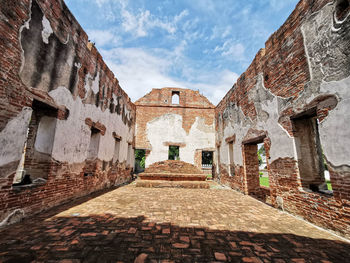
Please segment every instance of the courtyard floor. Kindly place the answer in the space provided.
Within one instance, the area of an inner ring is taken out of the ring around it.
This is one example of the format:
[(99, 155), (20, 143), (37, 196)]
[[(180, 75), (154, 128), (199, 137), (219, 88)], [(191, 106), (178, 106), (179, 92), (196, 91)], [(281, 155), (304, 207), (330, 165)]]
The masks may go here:
[(139, 188), (132, 184), (108, 192), (92, 195), (53, 209), (0, 230), (0, 262), (176, 262), (344, 262), (350, 262), (350, 244), (329, 233), (266, 205), (248, 196), (213, 185), (212, 189)]

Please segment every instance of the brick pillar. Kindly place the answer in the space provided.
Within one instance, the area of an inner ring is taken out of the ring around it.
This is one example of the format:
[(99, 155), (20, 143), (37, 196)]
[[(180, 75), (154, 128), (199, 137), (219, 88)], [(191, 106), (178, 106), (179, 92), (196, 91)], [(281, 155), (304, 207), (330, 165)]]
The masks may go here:
[(244, 144), (243, 147), (244, 169), (244, 193), (249, 195), (255, 193), (259, 190), (260, 186), (259, 179), (259, 164), (257, 154), (257, 145), (255, 144)]
[(194, 161), (194, 165), (200, 169), (202, 169), (202, 150), (196, 150), (195, 152)]

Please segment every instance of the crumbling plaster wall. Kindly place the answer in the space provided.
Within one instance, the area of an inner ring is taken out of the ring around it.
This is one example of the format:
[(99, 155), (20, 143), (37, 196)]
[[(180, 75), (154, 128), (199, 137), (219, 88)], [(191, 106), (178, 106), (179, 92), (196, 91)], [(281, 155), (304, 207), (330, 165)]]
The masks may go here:
[(345, 124), (350, 121), (349, 102), (350, 90), (350, 13), (341, 21), (338, 20), (336, 14), (336, 5), (339, 1), (325, 5), (321, 10), (311, 15), (311, 17), (304, 22), (301, 28), (303, 34), (307, 57), (310, 70), (311, 81), (303, 96), (299, 97), (298, 105), (309, 104), (321, 95), (333, 95), (337, 98), (338, 104), (320, 124), (320, 135), (321, 143), (324, 149), (324, 153), (328, 161), (334, 166), (350, 165), (350, 140), (349, 136), (350, 132), (350, 126)]
[(168, 156), (169, 146), (166, 142), (170, 142), (176, 145), (180, 145), (179, 153), (180, 160), (188, 163), (195, 164), (195, 153), (197, 149), (207, 149), (215, 147), (215, 129), (214, 124), (210, 125), (206, 125), (204, 119), (200, 117), (197, 117), (188, 134), (183, 128), (182, 125), (183, 119), (181, 115), (173, 114), (165, 114), (147, 123), (147, 138), (152, 148), (152, 150), (146, 160), (146, 167), (153, 163), (164, 160), (168, 160)]
[[(249, 90), (248, 95), (249, 100), (254, 102), (257, 114), (255, 120), (246, 117), (240, 108), (233, 104), (225, 109), (222, 116), (227, 116), (227, 120), (230, 124), (223, 128), (223, 138), (227, 138), (235, 134), (236, 139), (234, 143), (234, 151), (233, 158), (236, 165), (243, 166), (243, 161), (241, 145), (252, 127), (256, 130), (264, 131), (268, 134), (275, 135), (269, 139), (271, 139), (270, 157), (269, 162), (272, 162), (279, 158), (294, 157), (294, 141), (286, 130), (278, 122), (280, 117), (278, 107), (283, 103), (283, 99), (276, 96), (264, 87), (262, 74), (257, 75), (257, 83), (253, 88)], [(222, 144), (220, 155), (221, 159), (220, 160), (222, 164), (229, 165), (228, 144), (226, 142)]]
[[(24, 107), (22, 111), (18, 113), (16, 117), (10, 120), (5, 127), (0, 133), (0, 145), (2, 146), (0, 149), (0, 166), (4, 166), (11, 163), (16, 162), (21, 159), (22, 152), (26, 137), (27, 131), (29, 125), (30, 117), (32, 113), (32, 109), (28, 107)], [(5, 171), (3, 171), (4, 175), (6, 176)]]
[[(350, 120), (349, 98), (350, 94), (350, 26), (349, 9), (342, 19), (337, 18), (337, 10), (341, 1), (317, 1), (311, 2), (302, 0), (283, 26), (270, 37), (265, 48), (259, 52), (250, 66), (216, 108), (216, 138), (220, 151), (218, 163), (222, 182), (245, 193), (249, 185), (245, 176), (244, 144), (265, 134), (267, 147), (270, 189), (257, 190), (256, 195), (263, 200), (271, 200), (272, 204), (285, 210), (301, 216), (310, 221), (338, 232), (346, 236), (350, 236), (350, 183), (350, 126), (346, 125)], [(298, 158), (293, 133), (293, 126), (290, 118), (313, 108), (316, 109), (319, 125), (320, 140), (327, 163), (330, 170), (333, 196), (328, 196), (302, 188), (297, 163)], [(227, 139), (234, 136), (234, 165), (236, 172), (234, 176), (229, 176), (229, 152)]]
[[(154, 89), (136, 102), (136, 148), (142, 149), (146, 149), (146, 167), (155, 162), (167, 160), (168, 156), (169, 145), (175, 145), (180, 147), (180, 160), (193, 164), (201, 168), (201, 158), (198, 162), (195, 157), (203, 150), (215, 151), (215, 139), (214, 106), (208, 100), (197, 91), (187, 89), (173, 88), (163, 88), (161, 89)], [(179, 92), (179, 104), (172, 104), (171, 100), (173, 92)]]
[[(53, 32), (49, 21), (42, 12), (40, 6), (34, 1), (31, 7), (30, 17), (20, 29), (20, 36), (22, 48), (22, 64), (19, 74), (23, 82), (31, 89), (37, 89), (41, 91), (48, 91), (48, 100), (66, 108), (69, 112), (68, 118), (57, 123), (52, 157), (58, 161), (72, 163), (85, 162), (90, 139), (90, 127), (85, 124), (85, 119), (89, 118), (106, 126), (107, 133), (101, 139), (98, 156), (100, 160), (110, 161), (113, 157), (114, 145), (113, 131), (122, 137), (120, 156), (120, 162), (125, 161), (127, 156), (127, 142), (133, 142), (133, 131), (131, 107), (125, 103), (125, 99), (110, 92), (108, 87), (109, 94), (102, 94), (104, 101), (99, 102), (101, 91), (105, 92), (105, 85), (111, 85), (111, 83), (103, 83), (100, 79), (100, 66), (98, 62), (94, 63), (96, 77), (92, 79), (90, 73), (86, 73), (84, 82), (84, 97), (76, 96), (79, 91), (76, 82), (71, 83), (70, 79), (77, 79), (78, 75), (76, 71), (82, 67), (77, 58), (77, 51), (74, 47), (74, 42), (70, 40), (68, 35), (66, 41), (62, 43)], [(17, 132), (25, 135), (29, 123), (31, 110), (26, 108), (22, 110), (27, 113), (24, 117), (20, 113), (17, 118), (11, 120), (11, 125), (5, 128), (6, 135), (18, 141), (19, 148), (23, 148), (25, 136), (18, 136)], [(8, 158), (12, 155), (16, 155), (13, 161), (18, 161), (22, 151), (12, 146), (13, 154), (7, 152), (2, 154)], [(112, 114), (110, 107), (114, 106), (113, 101), (118, 103), (117, 107), (122, 107), (122, 113)], [(40, 133), (35, 147), (42, 152)], [(6, 131), (17, 122), (16, 133), (11, 133)], [(45, 57), (40, 59), (41, 53), (45, 53)], [(50, 65), (54, 66), (49, 73)], [(66, 84), (66, 86), (56, 86), (60, 84)], [(62, 61), (61, 55), (67, 60)], [(57, 68), (61, 73), (54, 72)], [(5, 163), (5, 158), (1, 159)], [(70, 69), (61, 69), (66, 67)], [(89, 101), (93, 100), (93, 104)], [(5, 151), (5, 147), (1, 150)]]
[[(133, 160), (127, 161), (129, 144), (134, 145), (135, 117), (135, 106), (119, 85), (117, 80), (103, 61), (101, 56), (92, 43), (88, 42), (88, 37), (62, 1), (23, 0), (2, 2), (0, 18), (0, 50), (7, 50), (0, 59), (0, 149), (0, 226), (18, 221), (22, 217), (38, 212), (66, 201), (108, 187), (125, 183), (132, 179)], [(38, 127), (30, 133), (34, 136), (33, 145), (27, 145), (27, 151), (30, 155), (25, 165), (44, 179), (36, 180), (33, 184), (17, 187), (12, 185), (25, 143), (28, 131), (35, 118)], [(92, 128), (99, 130), (101, 134), (97, 156), (92, 160), (87, 160)], [(116, 136), (121, 139), (119, 157), (118, 161), (113, 161)]]
[(87, 159), (88, 149), (90, 142), (91, 131), (90, 127), (86, 125), (85, 120), (86, 118), (90, 118), (96, 122), (104, 123), (103, 124), (106, 128), (106, 134), (100, 137), (99, 148), (97, 158), (104, 161), (112, 161), (114, 153), (115, 140), (112, 134), (114, 132), (123, 138), (120, 143), (120, 148), (119, 161), (123, 162), (127, 160), (127, 152), (128, 142), (133, 142), (133, 130), (123, 123), (121, 115), (110, 116), (111, 114), (108, 110), (102, 111), (94, 105), (88, 104), (84, 104), (79, 96), (75, 101), (69, 90), (63, 87), (59, 87), (49, 93), (58, 105), (63, 105), (69, 109), (70, 114), (67, 120), (58, 120), (56, 131), (52, 156), (57, 161), (70, 163), (79, 163), (83, 162)]

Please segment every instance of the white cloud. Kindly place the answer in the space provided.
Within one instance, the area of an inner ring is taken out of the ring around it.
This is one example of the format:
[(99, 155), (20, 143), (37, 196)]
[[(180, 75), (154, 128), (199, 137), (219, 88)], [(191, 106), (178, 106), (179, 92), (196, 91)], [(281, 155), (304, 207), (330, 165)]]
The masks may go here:
[(284, 1), (278, 0), (267, 0), (270, 6), (273, 10), (278, 11), (282, 9), (286, 6), (290, 4), (295, 2), (295, 0), (282, 0)]
[(211, 13), (215, 11), (216, 9), (217, 1), (211, 0), (202, 0), (200, 1), (188, 1), (188, 4), (192, 5), (193, 8), (198, 10), (202, 12), (209, 13)]
[[(103, 50), (101, 52), (105, 61), (118, 79), (121, 86), (127, 93), (134, 102), (149, 92), (152, 88), (175, 87), (189, 88), (195, 90), (199, 89), (212, 103), (216, 105), (233, 85), (238, 77), (236, 73), (226, 70), (217, 73), (197, 71), (192, 68), (186, 68), (197, 78), (189, 80), (177, 80), (170, 75), (169, 71), (173, 65), (174, 61), (172, 57), (181, 56), (181, 52), (177, 54), (170, 52), (161, 57), (155, 56), (150, 53), (138, 48), (117, 48), (109, 51)], [(177, 49), (180, 50), (182, 44), (180, 44)], [(214, 73), (216, 78), (211, 77)]]
[[(118, 11), (122, 9), (128, 4), (128, 0), (91, 0), (95, 2), (99, 9), (95, 11), (97, 11), (99, 15), (98, 17), (103, 19), (105, 21), (115, 22), (116, 18), (117, 20), (119, 16), (116, 12), (117, 9)], [(67, 1), (78, 1), (76, 0), (64, 0)], [(83, 1), (91, 1), (89, 0), (80, 0)]]
[(184, 10), (179, 14), (172, 19), (166, 18), (168, 17), (159, 18), (151, 14), (150, 10), (138, 10), (137, 14), (126, 9), (125, 5), (122, 5), (121, 15), (123, 19), (122, 22), (122, 26), (125, 32), (130, 32), (137, 37), (144, 37), (148, 35), (148, 31), (154, 28), (159, 28), (164, 30), (170, 34), (174, 34), (177, 29), (177, 23), (189, 14), (188, 10)]
[(122, 6), (125, 7), (127, 5), (128, 1), (129, 0), (95, 0), (96, 4), (101, 8), (105, 8), (107, 4), (114, 3), (118, 3)]
[(192, 89), (199, 90), (201, 94), (205, 96), (216, 106), (232, 87), (234, 83), (235, 83), (239, 76), (237, 73), (228, 70), (224, 70), (219, 72), (215, 73), (216, 78), (209, 80), (198, 78), (198, 82), (186, 83), (185, 86)]
[(101, 7), (108, 1), (110, 0), (95, 0), (97, 5), (100, 7)]
[(200, 20), (197, 16), (196, 18), (187, 20), (182, 24), (183, 38), (187, 40), (189, 42), (193, 42), (199, 39), (204, 39), (205, 37), (205, 35), (203, 31), (203, 27), (200, 24)]
[(186, 9), (184, 10), (180, 13), (181, 14), (175, 16), (174, 19), (174, 23), (178, 23), (180, 21), (185, 17), (189, 15), (189, 11)]
[(187, 46), (187, 42), (186, 40), (182, 40), (179, 45), (175, 47), (174, 51), (172, 52), (174, 57), (176, 58), (174, 59), (179, 59), (183, 57), (183, 53), (185, 50)]
[(150, 30), (156, 28), (164, 30), (170, 34), (174, 34), (177, 29), (177, 23), (178, 23), (187, 16), (189, 15), (189, 11), (186, 9), (183, 10), (178, 14), (173, 17), (159, 17), (152, 14), (150, 10), (145, 9), (141, 8), (134, 10), (131, 8), (128, 0), (94, 0), (97, 5), (100, 9), (104, 16), (104, 19), (115, 22), (121, 18), (121, 26), (124, 31), (130, 33), (135, 37), (144, 37), (148, 36)]
[(232, 30), (231, 26), (227, 26), (223, 32), (222, 33), (221, 37), (224, 38), (228, 36), (231, 32), (231, 28)]
[(124, 9), (121, 14), (123, 18), (122, 26), (126, 32), (133, 32), (139, 37), (143, 37), (147, 35), (147, 34), (144, 23), (149, 19), (149, 15), (150, 15), (149, 11), (142, 12), (135, 16), (126, 10)]
[(234, 44), (229, 46), (228, 49), (223, 51), (222, 54), (224, 56), (233, 56), (239, 60), (242, 60), (240, 59), (244, 58), (245, 47), (240, 43), (236, 44)]
[(231, 40), (226, 40), (223, 45), (220, 46), (216, 46), (213, 53), (220, 52), (223, 57), (226, 57), (232, 60), (237, 61), (244, 61), (245, 59), (245, 47), (244, 45), (240, 43), (236, 43)]
[(233, 27), (229, 26), (220, 27), (216, 25), (215, 25), (212, 30), (212, 33), (209, 39), (212, 40), (219, 38), (219, 39), (223, 39), (230, 35), (232, 28)]
[(116, 36), (115, 34), (108, 30), (87, 30), (87, 34), (88, 34), (90, 40), (95, 43), (98, 47), (102, 47), (107, 44), (111, 44), (115, 46), (116, 45), (120, 45), (121, 43), (121, 38)]
[(102, 51), (103, 57), (110, 68), (118, 79), (121, 86), (127, 93), (133, 102), (143, 96), (153, 88), (161, 88), (167, 86), (180, 86), (182, 84), (169, 77), (167, 72), (171, 64), (167, 59), (156, 57), (149, 54), (143, 50), (136, 48), (118, 48), (108, 51)]

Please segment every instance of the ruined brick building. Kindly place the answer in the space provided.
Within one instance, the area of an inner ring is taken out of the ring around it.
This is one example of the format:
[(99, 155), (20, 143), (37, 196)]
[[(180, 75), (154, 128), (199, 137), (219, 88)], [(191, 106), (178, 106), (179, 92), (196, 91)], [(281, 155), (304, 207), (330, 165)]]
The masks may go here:
[[(260, 50), (251, 64), (216, 107), (196, 91), (174, 88), (155, 89), (133, 104), (102, 59), (100, 55), (62, 0), (20, 0), (16, 1), (1, 1), (0, 33), (0, 226), (15, 222), (20, 218), (101, 189), (131, 181), (135, 148), (146, 150), (146, 166), (155, 162), (168, 159), (169, 146), (179, 147), (179, 159), (201, 168), (203, 152), (212, 152), (216, 180), (246, 194), (251, 195), (276, 207), (302, 217), (313, 223), (350, 237), (350, 107), (350, 14), (349, 0), (301, 0), (285, 23), (267, 40), (265, 48)], [(263, 144), (266, 152), (266, 165), (270, 188), (259, 185), (259, 162), (257, 154), (257, 144)], [(333, 191), (326, 190), (324, 172), (325, 166), (329, 171)]]
[[(35, 213), (74, 198), (108, 187), (130, 181), (132, 176), (135, 120), (135, 107), (127, 95), (118, 85), (118, 81), (107, 67), (95, 47), (88, 41), (88, 37), (62, 1), (37, 1), (1, 1), (1, 11), (0, 106), (0, 223), (5, 224), (17, 218)], [(21, 180), (23, 171), (30, 176), (29, 184), (13, 185)]]
[(136, 132), (136, 148), (146, 150), (146, 167), (153, 163), (168, 159), (168, 151), (171, 146), (178, 147), (180, 160), (193, 164), (202, 169), (202, 152), (214, 152), (215, 148), (215, 127), (214, 123), (215, 107), (203, 96), (197, 91), (175, 88), (164, 88), (162, 89), (153, 89), (151, 92), (135, 102), (136, 108), (137, 129)]

